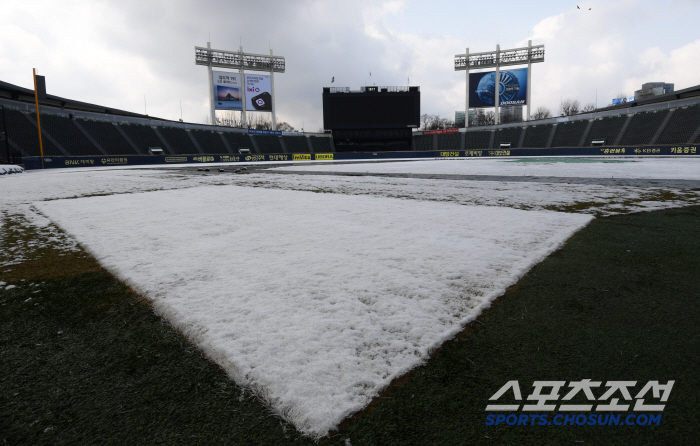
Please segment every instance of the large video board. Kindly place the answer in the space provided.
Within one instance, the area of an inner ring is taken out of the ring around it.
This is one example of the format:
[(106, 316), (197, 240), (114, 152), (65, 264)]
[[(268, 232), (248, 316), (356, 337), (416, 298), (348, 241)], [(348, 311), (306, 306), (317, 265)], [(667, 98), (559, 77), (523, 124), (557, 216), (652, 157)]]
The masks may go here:
[(215, 110), (242, 110), (243, 104), (243, 88), (245, 88), (246, 111), (253, 111), (272, 112), (271, 80), (269, 75), (245, 74), (245, 87), (242, 82), (240, 74), (233, 72), (213, 71), (214, 92), (215, 106)]
[[(527, 68), (507, 70), (500, 70), (499, 106), (520, 105), (526, 105), (527, 91)], [(476, 108), (495, 107), (495, 71), (489, 72), (469, 73), (469, 108)]]
[(411, 91), (393, 92), (372, 91), (331, 93), (329, 89), (324, 89), (323, 96), (324, 129), (344, 129), (401, 128), (418, 127), (420, 123), (420, 93), (417, 88)]

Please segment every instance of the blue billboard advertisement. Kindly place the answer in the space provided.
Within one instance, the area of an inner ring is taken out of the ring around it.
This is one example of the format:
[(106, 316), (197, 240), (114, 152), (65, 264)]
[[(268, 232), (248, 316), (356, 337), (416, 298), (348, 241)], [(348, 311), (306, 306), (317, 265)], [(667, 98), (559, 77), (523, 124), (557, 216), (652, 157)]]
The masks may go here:
[[(507, 70), (500, 70), (499, 95), (499, 106), (520, 105), (525, 105), (527, 96), (527, 68)], [(470, 73), (469, 78), (470, 91), (469, 94), (469, 108), (495, 107), (495, 71), (490, 72)]]
[(634, 101), (634, 97), (627, 97), (625, 98), (616, 98), (612, 100), (612, 105), (617, 105), (625, 103), (633, 102)]
[(213, 81), (215, 105), (215, 110), (241, 110), (243, 105), (242, 98), (242, 90), (243, 86), (240, 77), (239, 73), (229, 72), (213, 71)]

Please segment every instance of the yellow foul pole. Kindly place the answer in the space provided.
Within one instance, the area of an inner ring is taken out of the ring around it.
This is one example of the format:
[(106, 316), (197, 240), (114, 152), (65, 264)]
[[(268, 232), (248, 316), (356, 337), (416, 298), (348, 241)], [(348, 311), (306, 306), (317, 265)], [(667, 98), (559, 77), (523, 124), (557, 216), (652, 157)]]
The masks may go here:
[(40, 153), (42, 164), (42, 170), (44, 167), (44, 159), (42, 137), (40, 121), (40, 110), (39, 106), (37, 86), (36, 75), (36, 69), (33, 69), (33, 75), (35, 94), (35, 104), (37, 119), (38, 135), (39, 137)]

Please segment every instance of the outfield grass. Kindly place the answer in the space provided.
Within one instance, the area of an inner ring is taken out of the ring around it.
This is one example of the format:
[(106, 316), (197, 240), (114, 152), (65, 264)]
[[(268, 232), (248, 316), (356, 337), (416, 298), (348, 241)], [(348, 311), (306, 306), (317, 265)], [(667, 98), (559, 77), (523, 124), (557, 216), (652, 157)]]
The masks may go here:
[[(456, 339), (443, 346), (428, 363), (394, 384), (366, 410), (349, 420), (323, 444), (352, 445), (571, 444), (696, 444), (700, 411), (696, 405), (700, 343), (700, 206), (596, 219), (566, 245), (533, 270)], [(247, 445), (314, 444), (275, 417), (251, 395), (242, 393), (217, 366), (209, 362), (151, 311), (149, 305), (97, 265), (87, 254), (48, 247), (0, 273), (0, 280), (18, 287), (0, 292), (0, 443), (7, 444), (227, 444)], [(574, 381), (587, 378), (597, 380), (676, 381), (659, 426), (485, 426), (487, 401), (506, 381), (518, 379), (526, 398), (534, 380)], [(8, 221), (0, 252), (39, 236)]]

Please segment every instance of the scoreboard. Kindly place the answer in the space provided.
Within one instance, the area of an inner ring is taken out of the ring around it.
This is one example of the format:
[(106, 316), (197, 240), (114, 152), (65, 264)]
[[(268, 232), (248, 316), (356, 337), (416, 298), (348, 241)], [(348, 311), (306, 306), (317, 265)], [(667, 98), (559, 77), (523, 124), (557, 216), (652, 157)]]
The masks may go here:
[(352, 92), (348, 91), (332, 92), (330, 88), (324, 88), (323, 95), (323, 114), (324, 128), (328, 130), (355, 129), (393, 129), (418, 127), (420, 123), (420, 92), (418, 87), (409, 87), (407, 91), (391, 91), (387, 88), (375, 87), (365, 87), (364, 91)]

